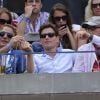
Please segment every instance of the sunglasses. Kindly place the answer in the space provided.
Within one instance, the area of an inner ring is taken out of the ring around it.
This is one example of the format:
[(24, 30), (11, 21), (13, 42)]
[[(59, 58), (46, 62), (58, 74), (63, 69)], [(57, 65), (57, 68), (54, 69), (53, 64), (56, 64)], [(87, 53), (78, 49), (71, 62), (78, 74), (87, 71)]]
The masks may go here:
[(55, 22), (56, 21), (60, 21), (62, 19), (64, 22), (67, 18), (66, 14), (65, 16), (60, 16), (62, 17), (58, 16), (54, 17)]
[(8, 38), (12, 38), (13, 36), (13, 34), (8, 32), (0, 32), (0, 36), (3, 37), (4, 37), (5, 33), (6, 34)]
[(98, 4), (92, 4), (92, 6), (93, 8), (97, 8), (99, 6), (100, 8), (100, 3), (96, 3)]
[(11, 24), (11, 21), (10, 20), (0, 19), (0, 24), (4, 25), (4, 24), (8, 23), (6, 24)]
[(53, 36), (56, 36), (55, 33), (45, 33), (47, 34), (42, 34), (41, 33), (40, 38), (46, 38), (47, 35), (49, 38), (55, 37)]
[(27, 0), (27, 3), (39, 2), (42, 0)]

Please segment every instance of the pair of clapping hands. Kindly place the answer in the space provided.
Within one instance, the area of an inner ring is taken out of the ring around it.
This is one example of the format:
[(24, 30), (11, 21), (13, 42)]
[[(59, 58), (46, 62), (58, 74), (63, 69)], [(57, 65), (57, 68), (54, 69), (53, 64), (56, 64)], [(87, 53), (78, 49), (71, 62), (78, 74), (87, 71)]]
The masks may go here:
[(25, 40), (23, 36), (18, 35), (16, 36), (15, 36), (11, 39), (9, 43), (10, 47), (14, 49), (23, 50), (27, 52), (32, 52), (32, 48), (30, 43)]

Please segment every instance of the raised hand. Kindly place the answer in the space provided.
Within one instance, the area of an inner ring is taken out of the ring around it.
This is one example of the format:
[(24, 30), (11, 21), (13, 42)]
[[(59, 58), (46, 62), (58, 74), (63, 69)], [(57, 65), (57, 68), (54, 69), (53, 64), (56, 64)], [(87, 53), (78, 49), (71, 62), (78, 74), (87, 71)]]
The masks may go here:
[(33, 8), (33, 6), (32, 5), (29, 5), (25, 6), (25, 14), (24, 12), (25, 17), (29, 18), (32, 14)]
[(81, 30), (77, 32), (75, 37), (77, 42), (76, 41), (77, 47), (77, 48), (84, 44), (86, 44), (88, 39), (90, 35), (87, 31), (83, 30)]
[(67, 35), (67, 28), (65, 24), (64, 26), (62, 26), (58, 28), (59, 34), (62, 38), (66, 33)]
[(21, 40), (20, 49), (25, 51), (28, 52), (32, 52), (33, 51), (30, 43), (24, 40), (22, 42)]
[(23, 42), (24, 38), (23, 36), (16, 35), (18, 36), (14, 36), (10, 41), (9, 44), (10, 44), (12, 48), (16, 49), (20, 49), (20, 44), (22, 40)]

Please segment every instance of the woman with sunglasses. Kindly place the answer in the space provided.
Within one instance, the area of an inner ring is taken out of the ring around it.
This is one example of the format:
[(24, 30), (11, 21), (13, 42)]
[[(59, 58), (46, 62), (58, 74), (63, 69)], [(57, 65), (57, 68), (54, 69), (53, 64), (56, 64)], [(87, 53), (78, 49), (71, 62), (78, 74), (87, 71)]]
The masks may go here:
[(88, 3), (88, 4), (85, 10), (85, 20), (87, 21), (90, 17), (95, 16), (100, 16), (100, 0), (89, 0)]
[(49, 20), (51, 23), (55, 24), (59, 31), (60, 39), (61, 43), (60, 44), (62, 45), (59, 45), (63, 47), (61, 48), (66, 48), (75, 49), (74, 35), (72, 31), (72, 26), (70, 14), (68, 10), (63, 4), (59, 3), (58, 3), (54, 5), (51, 10)]
[[(99, 18), (100, 14), (100, 0), (89, 0), (88, 3), (88, 4), (85, 10), (85, 21), (89, 21), (90, 20), (94, 17), (94, 18), (97, 17)], [(82, 28), (82, 29), (76, 33), (75, 39), (76, 41), (76, 47), (78, 48), (84, 44), (88, 43), (89, 42), (88, 39), (89, 41), (88, 36), (87, 34), (91, 35), (90, 34), (90, 32), (88, 32), (88, 28), (87, 27), (83, 27), (84, 22), (83, 21)]]
[[(5, 24), (1, 32), (0, 33), (0, 73), (12, 74), (16, 74), (23, 73), (27, 70), (28, 73), (31, 73), (31, 70), (27, 68), (30, 67), (29, 68), (33, 67), (33, 61), (32, 54), (29, 54), (33, 52), (31, 45), (26, 41), (25, 40), (23, 36), (16, 35), (16, 31), (14, 27), (12, 25), (6, 24)], [(6, 54), (6, 55), (3, 54), (7, 53)], [(27, 59), (27, 64), (26, 62)], [(29, 66), (27, 67), (25, 66)]]
[[(22, 39), (22, 37), (17, 36), (16, 38), (15, 34), (16, 36), (16, 31), (14, 27), (13, 26), (9, 24), (5, 24), (0, 32), (0, 73), (13, 74), (23, 73), (26, 69), (26, 65), (25, 62), (26, 64), (26, 59), (24, 55), (21, 53), (23, 53), (22, 49), (18, 49), (17, 47), (19, 43)], [(6, 56), (5, 54), (6, 52)]]
[(0, 30), (3, 28), (4, 24), (11, 24), (12, 20), (12, 17), (11, 13), (8, 9), (4, 8), (0, 8)]

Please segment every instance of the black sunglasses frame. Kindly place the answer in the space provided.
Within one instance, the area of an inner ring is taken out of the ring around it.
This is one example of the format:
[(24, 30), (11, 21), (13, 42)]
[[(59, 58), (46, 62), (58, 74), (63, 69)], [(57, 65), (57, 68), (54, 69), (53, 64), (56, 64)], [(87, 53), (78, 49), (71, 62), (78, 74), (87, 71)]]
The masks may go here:
[(44, 33), (40, 35), (40, 38), (46, 38), (47, 35), (50, 39), (51, 38), (55, 36), (57, 35), (54, 33)]
[(11, 24), (11, 21), (10, 20), (0, 19), (0, 24), (7, 24), (5, 23), (10, 24)]
[(95, 3), (97, 4), (92, 4), (92, 8), (97, 8), (99, 6), (100, 8), (100, 3)]
[[(33, 3), (34, 1), (34, 0), (28, 0), (30, 1), (27, 0), (27, 3)], [(37, 0), (34, 2), (39, 2), (41, 1)]]
[(4, 37), (5, 33), (6, 34), (8, 38), (12, 38), (13, 36), (13, 34), (8, 32), (2, 32), (4, 31), (0, 32), (0, 36), (3, 37)]
[(58, 16), (54, 17), (55, 22), (56, 21), (60, 21), (62, 18), (63, 21), (67, 20), (67, 16), (66, 15), (64, 16)]

